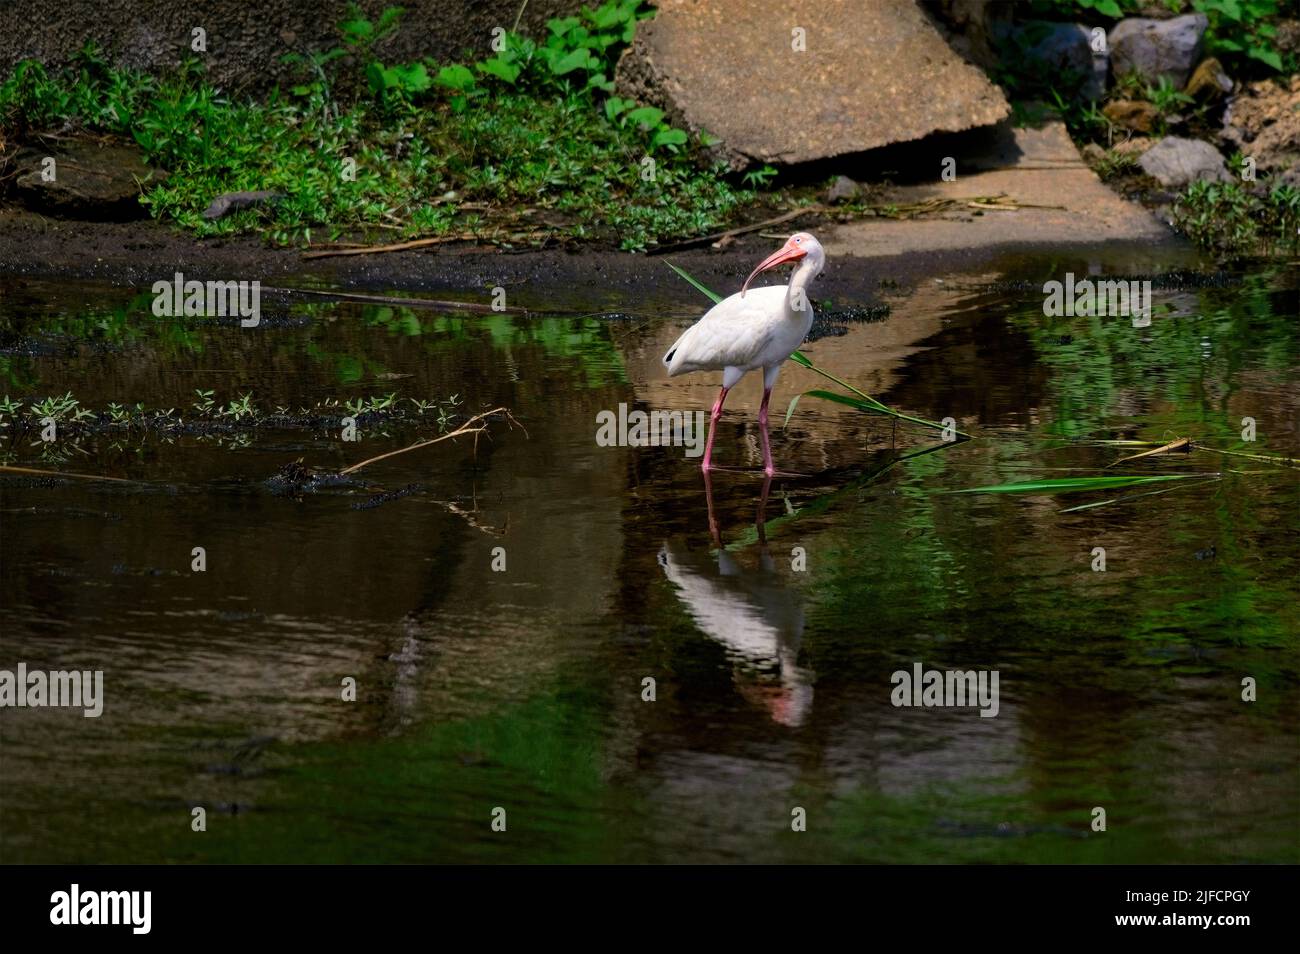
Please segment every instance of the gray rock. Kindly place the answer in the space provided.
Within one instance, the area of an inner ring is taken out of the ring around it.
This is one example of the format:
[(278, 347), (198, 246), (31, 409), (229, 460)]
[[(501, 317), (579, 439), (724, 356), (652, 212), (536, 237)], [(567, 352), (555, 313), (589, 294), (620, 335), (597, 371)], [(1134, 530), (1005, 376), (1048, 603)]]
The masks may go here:
[(257, 207), (261, 205), (274, 202), (283, 198), (283, 194), (273, 191), (243, 191), (223, 194), (214, 199), (201, 216), (206, 220), (217, 220), (232, 212)]
[(1205, 141), (1175, 137), (1166, 137), (1142, 154), (1138, 161), (1142, 170), (1166, 187), (1180, 188), (1194, 181), (1230, 181), (1232, 177), (1226, 169), (1222, 155), (1211, 145)]
[(826, 195), (826, 202), (833, 204), (846, 202), (856, 198), (859, 192), (859, 186), (853, 180), (846, 176), (840, 175), (834, 181), (828, 189)]
[(671, 124), (694, 132), (705, 131), (723, 141), (717, 153), (735, 169), (755, 163), (796, 163), (860, 152), (893, 143), (915, 141), (936, 132), (954, 132), (995, 124), (1011, 113), (1004, 96), (982, 71), (956, 54), (917, 3), (903, 0), (886, 3), (823, 3), (800, 6), (797, 16), (756, 15), (752, 0), (661, 0), (655, 18), (639, 22), (633, 44), (621, 57), (616, 76), (620, 94), (664, 109)]
[[(51, 141), (48, 146), (26, 146), (14, 155), (16, 197), (29, 208), (57, 216), (92, 221), (123, 221), (147, 217), (147, 211), (139, 202), (143, 182), (155, 183), (165, 178), (165, 174), (146, 165), (136, 147), (75, 138)], [(53, 179), (49, 178), (47, 170), (52, 170)]]
[(1082, 25), (1047, 21), (1028, 21), (1021, 23), (998, 23), (993, 31), (1004, 61), (1013, 58), (1020, 68), (1026, 68), (1056, 86), (1074, 77), (1078, 82), (1078, 94), (1087, 100), (1096, 101), (1104, 95), (1109, 64), (1109, 53), (1097, 53), (1092, 49), (1090, 29)]
[(1204, 36), (1209, 21), (1204, 14), (1194, 13), (1163, 20), (1145, 19), (1124, 19), (1111, 30), (1108, 39), (1112, 71), (1116, 79), (1134, 72), (1146, 83), (1155, 84), (1165, 75), (1176, 87), (1183, 88), (1201, 56)]

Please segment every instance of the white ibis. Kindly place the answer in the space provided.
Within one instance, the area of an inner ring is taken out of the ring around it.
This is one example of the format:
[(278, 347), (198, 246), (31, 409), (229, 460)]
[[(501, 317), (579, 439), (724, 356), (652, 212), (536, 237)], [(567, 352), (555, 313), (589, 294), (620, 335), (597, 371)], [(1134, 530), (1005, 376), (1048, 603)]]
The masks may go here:
[[(696, 371), (723, 370), (722, 388), (713, 406), (702, 469), (709, 472), (715, 431), (727, 394), (748, 371), (762, 368), (764, 377), (764, 392), (759, 414), (764, 456), (764, 472), (769, 477), (775, 474), (768, 430), (768, 407), (771, 394), (783, 362), (800, 346), (812, 324), (813, 314), (805, 286), (822, 271), (826, 257), (821, 246), (811, 234), (802, 231), (791, 236), (782, 248), (762, 261), (747, 278), (740, 292), (720, 301), (678, 339), (662, 358), (670, 376)], [(788, 286), (762, 286), (747, 294), (749, 283), (762, 272), (790, 262), (799, 262)]]

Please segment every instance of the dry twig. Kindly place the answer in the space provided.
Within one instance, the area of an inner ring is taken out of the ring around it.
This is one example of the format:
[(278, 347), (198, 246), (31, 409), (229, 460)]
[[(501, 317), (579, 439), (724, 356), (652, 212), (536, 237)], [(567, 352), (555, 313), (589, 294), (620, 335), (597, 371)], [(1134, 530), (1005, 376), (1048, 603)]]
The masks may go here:
[[(461, 436), (474, 435), (476, 448), (478, 435), (486, 431), (489, 419), (497, 414), (503, 414), (511, 425), (518, 425), (523, 429), (507, 407), (499, 407), (473, 416), (455, 430), (439, 437), (415, 443), (406, 447), (373, 457), (353, 465), (339, 472), (341, 476), (353, 473), (372, 463)], [(524, 430), (526, 436), (528, 431)]]

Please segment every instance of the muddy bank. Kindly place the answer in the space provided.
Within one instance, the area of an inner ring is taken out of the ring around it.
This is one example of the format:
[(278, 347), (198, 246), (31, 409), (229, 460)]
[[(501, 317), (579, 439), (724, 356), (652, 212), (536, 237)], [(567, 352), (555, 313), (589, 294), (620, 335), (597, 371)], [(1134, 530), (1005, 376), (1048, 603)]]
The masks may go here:
[[(582, 300), (584, 307), (625, 306), (630, 295), (656, 299), (662, 287), (679, 283), (664, 264), (669, 258), (721, 293), (740, 283), (759, 257), (770, 251), (774, 240), (759, 232), (741, 237), (723, 251), (704, 247), (651, 256), (594, 248), (509, 251), (483, 245), (306, 260), (299, 249), (271, 248), (257, 237), (199, 240), (156, 222), (98, 223), (58, 221), (13, 208), (0, 209), (0, 276), (63, 277), (142, 287), (181, 271), (189, 278), (259, 280), (265, 284), (376, 290), (395, 289), (454, 292), (468, 298), (481, 293), (486, 301), (496, 285), (538, 307), (538, 298), (562, 289), (569, 300)], [(817, 298), (851, 298), (861, 304), (876, 301), (880, 287), (910, 287), (946, 274), (970, 270), (1010, 256), (1068, 248), (1052, 241), (964, 244), (960, 238), (966, 223), (928, 223), (927, 230), (947, 233), (947, 246), (906, 248), (907, 243), (881, 242), (860, 254), (833, 255), (816, 286)], [(1185, 243), (1173, 236), (1161, 241), (1069, 243), (1070, 252), (1084, 251), (1099, 264), (1122, 261), (1130, 273), (1136, 261), (1147, 271), (1196, 268), (1202, 259)], [(809, 221), (809, 230), (831, 237), (836, 231), (834, 224)], [(969, 233), (972, 243), (985, 238), (982, 230)], [(870, 223), (854, 223), (854, 230), (871, 229)]]

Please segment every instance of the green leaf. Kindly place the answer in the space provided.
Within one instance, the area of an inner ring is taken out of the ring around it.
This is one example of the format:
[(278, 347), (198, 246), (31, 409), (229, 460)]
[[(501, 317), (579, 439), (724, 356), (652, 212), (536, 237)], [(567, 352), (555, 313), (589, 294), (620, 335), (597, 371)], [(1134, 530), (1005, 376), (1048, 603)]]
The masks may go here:
[(571, 52), (555, 61), (551, 65), (551, 72), (558, 76), (567, 74), (577, 69), (588, 66), (592, 61), (590, 51), (584, 47)]
[(521, 70), (519, 66), (511, 64), (498, 56), (478, 63), (476, 68), (481, 72), (494, 76), (509, 84), (514, 84)]
[(553, 36), (561, 37), (580, 24), (580, 18), (575, 16), (561, 18), (555, 18), (547, 21), (547, 25), (550, 32)]
[(638, 124), (644, 129), (650, 129), (658, 126), (664, 116), (664, 112), (658, 108), (646, 106), (635, 109), (627, 113), (625, 120)]
[(1120, 488), (1160, 482), (1198, 478), (1217, 477), (1217, 474), (1173, 474), (1168, 475), (1118, 476), (1105, 476), (1058, 478), (993, 485), (950, 491), (945, 493), (1038, 493), (1042, 494), (1065, 493)]
[(676, 273), (716, 304), (722, 301), (722, 297), (709, 290), (688, 273), (671, 262), (665, 263)]
[(1252, 46), (1249, 51), (1249, 57), (1265, 63), (1277, 71), (1281, 71), (1283, 67), (1282, 61), (1280, 55), (1274, 50), (1262, 47)]
[(373, 61), (367, 65), (365, 73), (369, 87), (374, 94), (383, 94), (387, 88), (387, 79), (386, 72), (382, 64), (377, 61)]
[(396, 66), (384, 72), (391, 74), (394, 85), (408, 92), (424, 92), (432, 85), (432, 80), (423, 64), (419, 63)]
[(613, 122), (619, 114), (631, 106), (631, 102), (616, 96), (610, 96), (606, 101), (604, 107), (605, 114), (607, 119)]
[[(878, 401), (847, 382), (826, 371), (815, 366), (813, 362), (800, 351), (796, 351), (789, 357), (797, 363), (858, 395), (864, 406), (858, 408), (865, 411), (883, 414), (938, 430), (947, 430), (946, 426), (941, 423), (905, 415)], [(953, 434), (964, 439), (972, 439), (971, 435), (954, 429)], [(821, 396), (821, 392), (807, 392), (815, 396)], [(837, 396), (837, 400), (844, 396)]]
[(791, 417), (803, 394), (796, 394), (791, 400), (788, 406), (786, 414), (783, 423), (783, 428), (788, 426)]
[(594, 11), (586, 11), (587, 17), (598, 30), (605, 30), (623, 23), (632, 17), (632, 10), (627, 6), (611, 2), (607, 2)]
[(687, 136), (685, 132), (678, 129), (666, 128), (658, 131), (651, 140), (651, 147), (658, 147), (662, 145), (675, 146), (687, 143)]
[(819, 389), (804, 392), (804, 396), (814, 397), (866, 411), (876, 413), (886, 412), (889, 410), (885, 405), (873, 399), (864, 399)]
[(373, 23), (366, 19), (355, 19), (340, 23), (338, 27), (345, 40), (350, 43), (356, 43), (372, 35), (374, 31)]
[(433, 79), (434, 84), (459, 92), (465, 92), (473, 88), (477, 84), (474, 75), (467, 67), (457, 64), (452, 64), (441, 68)]

